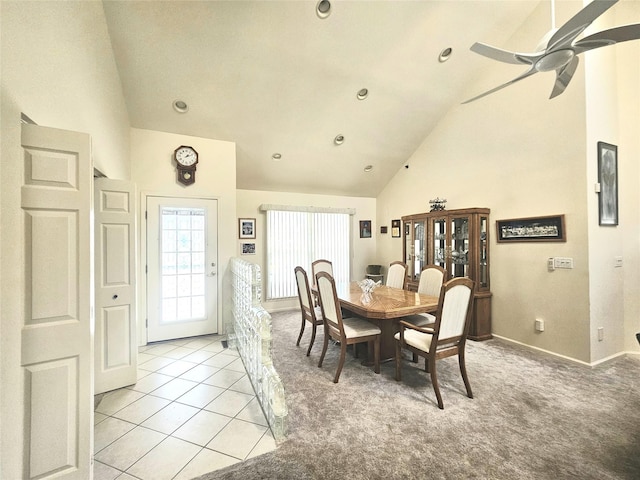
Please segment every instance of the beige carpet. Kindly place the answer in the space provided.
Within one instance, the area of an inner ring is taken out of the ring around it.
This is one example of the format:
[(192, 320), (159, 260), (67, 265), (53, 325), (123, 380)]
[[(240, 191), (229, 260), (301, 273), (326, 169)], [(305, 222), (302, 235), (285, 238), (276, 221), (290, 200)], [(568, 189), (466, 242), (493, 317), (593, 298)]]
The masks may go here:
[(475, 399), (467, 399), (455, 357), (438, 361), (438, 371), (445, 409), (438, 410), (428, 375), (417, 365), (405, 361), (403, 382), (394, 381), (394, 363), (383, 364), (381, 375), (376, 375), (349, 352), (339, 384), (332, 384), (339, 349), (331, 345), (322, 369), (316, 367), (324, 336), (319, 332), (310, 357), (305, 356), (311, 332), (306, 332), (299, 348), (295, 346), (299, 325), (299, 312), (273, 315), (274, 363), (285, 385), (288, 409), (288, 438), (276, 451), (201, 477), (205, 479), (484, 479), (640, 479), (640, 357), (623, 357), (593, 369), (496, 340), (467, 343), (467, 366)]

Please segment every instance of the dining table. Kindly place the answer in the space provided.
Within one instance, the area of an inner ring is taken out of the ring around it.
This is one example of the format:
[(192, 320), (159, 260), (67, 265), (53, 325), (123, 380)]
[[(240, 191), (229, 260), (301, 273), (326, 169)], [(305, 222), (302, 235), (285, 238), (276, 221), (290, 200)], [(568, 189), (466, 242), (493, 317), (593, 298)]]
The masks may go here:
[(381, 334), (380, 357), (382, 362), (395, 358), (395, 344), (394, 336), (399, 330), (399, 321), (406, 316), (423, 313), (432, 313), (437, 310), (439, 297), (435, 296), (430, 296), (407, 290), (380, 285), (368, 294), (364, 293), (358, 283), (354, 281), (347, 284), (336, 284), (336, 291), (341, 308), (366, 319), (380, 328)]

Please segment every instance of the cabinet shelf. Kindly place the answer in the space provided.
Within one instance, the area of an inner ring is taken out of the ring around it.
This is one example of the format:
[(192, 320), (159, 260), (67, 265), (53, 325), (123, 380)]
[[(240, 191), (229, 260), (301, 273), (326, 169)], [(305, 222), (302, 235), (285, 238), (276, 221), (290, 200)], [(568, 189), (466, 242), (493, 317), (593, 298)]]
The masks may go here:
[(403, 234), (403, 258), (408, 267), (408, 275), (407, 284), (410, 289), (417, 290), (420, 274), (423, 268), (430, 264), (440, 265), (446, 269), (448, 278), (467, 276), (475, 281), (474, 292), (474, 308), (469, 337), (474, 340), (483, 340), (491, 338), (491, 295), (489, 281), (489, 208), (470, 208), (466, 209), (422, 213), (401, 217), (404, 223)]

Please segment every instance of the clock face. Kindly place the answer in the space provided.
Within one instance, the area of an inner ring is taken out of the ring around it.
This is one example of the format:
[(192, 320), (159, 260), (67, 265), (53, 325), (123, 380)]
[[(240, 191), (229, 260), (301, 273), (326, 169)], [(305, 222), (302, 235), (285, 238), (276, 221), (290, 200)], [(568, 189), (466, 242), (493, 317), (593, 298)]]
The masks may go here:
[(178, 164), (182, 166), (191, 166), (198, 162), (198, 154), (192, 147), (184, 146), (179, 148), (175, 152), (175, 158)]

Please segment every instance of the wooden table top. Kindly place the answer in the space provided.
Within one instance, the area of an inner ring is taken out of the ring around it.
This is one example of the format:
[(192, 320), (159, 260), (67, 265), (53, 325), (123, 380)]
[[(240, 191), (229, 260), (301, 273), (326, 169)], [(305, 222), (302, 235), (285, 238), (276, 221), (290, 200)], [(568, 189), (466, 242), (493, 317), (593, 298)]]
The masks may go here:
[(370, 298), (366, 298), (356, 281), (342, 285), (336, 285), (337, 294), (342, 307), (347, 309), (362, 317), (376, 319), (391, 319), (419, 313), (432, 313), (437, 310), (438, 302), (438, 297), (420, 294), (406, 290), (383, 286), (379, 286), (370, 294)]

